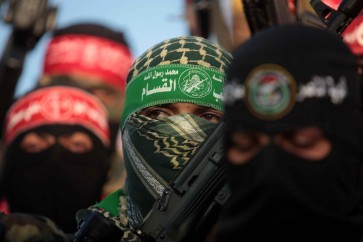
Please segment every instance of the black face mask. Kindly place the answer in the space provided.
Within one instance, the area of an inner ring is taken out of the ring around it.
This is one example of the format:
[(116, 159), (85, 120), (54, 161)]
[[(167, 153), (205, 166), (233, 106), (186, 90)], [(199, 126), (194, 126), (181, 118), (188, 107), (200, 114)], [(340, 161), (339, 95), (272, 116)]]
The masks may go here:
[(2, 183), (5, 196), (9, 204), (10, 212), (19, 212), (34, 213), (47, 216), (60, 226), (65, 232), (72, 233), (76, 231), (76, 227), (75, 212), (94, 204), (100, 200), (102, 188), (107, 176), (107, 172), (109, 168), (109, 163), (105, 147), (93, 137), (94, 147), (91, 151), (84, 153), (73, 153), (56, 143), (56, 144), (39, 153), (33, 154), (26, 153), (15, 144), (11, 145), (6, 152)]
[(349, 151), (341, 142), (333, 140), (332, 152), (323, 160), (313, 162), (299, 158), (286, 152), (279, 147), (271, 144), (266, 147), (245, 165), (239, 166), (229, 165), (227, 176), (232, 192), (231, 198), (224, 209), (219, 225), (218, 241), (233, 241), (233, 238), (239, 238), (239, 241), (261, 241), (265, 240), (296, 241), (360, 241), (363, 234), (363, 216), (361, 191), (358, 190), (360, 161), (354, 153)]

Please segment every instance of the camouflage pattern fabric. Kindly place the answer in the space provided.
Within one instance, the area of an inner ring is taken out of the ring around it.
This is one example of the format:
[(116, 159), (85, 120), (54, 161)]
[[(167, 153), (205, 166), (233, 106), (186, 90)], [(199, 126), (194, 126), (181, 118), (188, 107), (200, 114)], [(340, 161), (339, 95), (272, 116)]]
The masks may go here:
[[(109, 212), (105, 209), (100, 207), (95, 206), (91, 206), (88, 210), (89, 212), (94, 211), (96, 211), (100, 213), (105, 217), (111, 221), (121, 229), (124, 233), (124, 234), (120, 242), (140, 242), (140, 240), (128, 227), (128, 221), (126, 213), (127, 209), (127, 205), (124, 194), (121, 194), (119, 198), (119, 202), (118, 207), (120, 212), (118, 216), (114, 216)], [(84, 217), (87, 212), (85, 210), (84, 213)]]
[(49, 219), (43, 216), (31, 214), (16, 213), (12, 214), (7, 214), (9, 215), (2, 214), (0, 218), (2, 235), (1, 241), (8, 242), (62, 242), (71, 241), (63, 231), (59, 229), (55, 223)]

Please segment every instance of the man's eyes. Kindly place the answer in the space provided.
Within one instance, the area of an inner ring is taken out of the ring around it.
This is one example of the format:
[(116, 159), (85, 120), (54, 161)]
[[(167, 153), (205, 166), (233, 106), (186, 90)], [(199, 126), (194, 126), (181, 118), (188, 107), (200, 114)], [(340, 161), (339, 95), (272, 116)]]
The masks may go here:
[(231, 136), (231, 147), (227, 151), (227, 157), (229, 158), (230, 162), (236, 165), (241, 165), (247, 162), (253, 157), (265, 146), (266, 146), (269, 141), (269, 137), (267, 135), (259, 133), (236, 133)]
[(222, 116), (223, 115), (215, 112), (205, 112), (207, 113), (203, 113), (199, 115), (201, 117), (209, 121), (214, 123), (218, 123), (220, 120)]
[(75, 132), (57, 137), (51, 134), (45, 133), (35, 132), (31, 132), (26, 134), (22, 140), (20, 144), (21, 149), (28, 153), (38, 153), (43, 151), (49, 148), (54, 145), (57, 141), (65, 148), (74, 153), (84, 153), (92, 150), (93, 146), (93, 142), (89, 135), (85, 133), (81, 132)]
[[(143, 109), (140, 113), (142, 115), (146, 116), (150, 118), (157, 119), (175, 115), (182, 113), (186, 113), (185, 111), (175, 110), (170, 108), (158, 106), (154, 106), (156, 107), (151, 107)], [(195, 108), (197, 109), (188, 112), (188, 113), (196, 115), (209, 121), (214, 123), (218, 123), (223, 115), (223, 113), (219, 111), (211, 109), (205, 109)]]
[(317, 144), (320, 140), (325, 139), (323, 132), (319, 129), (315, 127), (310, 127), (306, 128), (303, 128), (294, 132), (283, 135), (283, 138), (292, 145), (298, 148), (302, 148), (303, 149), (312, 147)]
[(312, 161), (319, 161), (325, 158), (331, 151), (332, 144), (329, 139), (327, 139), (323, 131), (317, 127), (304, 127), (291, 132), (279, 133), (272, 136), (265, 134), (251, 133), (245, 132), (232, 135), (231, 140), (232, 144), (228, 151), (230, 161), (236, 164), (244, 164), (261, 150), (269, 143), (272, 142), (287, 152), (297, 157)]
[(140, 114), (141, 114), (148, 117), (156, 119), (165, 117), (172, 116), (173, 114), (171, 111), (165, 108), (159, 108), (161, 107), (156, 108), (154, 107), (150, 107), (152, 108), (147, 108), (141, 111)]

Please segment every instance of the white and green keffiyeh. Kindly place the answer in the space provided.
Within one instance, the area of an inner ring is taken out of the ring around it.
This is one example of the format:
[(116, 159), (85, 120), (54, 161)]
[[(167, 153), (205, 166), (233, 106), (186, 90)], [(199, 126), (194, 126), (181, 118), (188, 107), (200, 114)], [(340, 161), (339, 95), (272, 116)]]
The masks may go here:
[(192, 114), (183, 114), (162, 118), (157, 120), (146, 117), (142, 115), (137, 114), (130, 117), (125, 125), (123, 134), (124, 156), (127, 171), (128, 215), (130, 224), (141, 222), (143, 218), (151, 208), (155, 200), (160, 198), (166, 186), (179, 172), (195, 153), (199, 146), (214, 129), (216, 124)]

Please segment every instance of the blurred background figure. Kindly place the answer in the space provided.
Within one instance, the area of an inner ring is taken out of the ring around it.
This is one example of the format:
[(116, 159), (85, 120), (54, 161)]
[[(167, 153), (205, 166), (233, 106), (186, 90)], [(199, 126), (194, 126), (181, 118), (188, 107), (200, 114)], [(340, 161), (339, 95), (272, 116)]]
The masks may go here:
[(107, 173), (110, 167), (110, 162), (108, 153), (110, 144), (109, 130), (105, 107), (95, 96), (78, 88), (57, 86), (50, 86), (34, 90), (20, 98), (12, 105), (7, 113), (4, 130), (4, 150), (1, 174), (1, 188), (3, 198), (7, 201), (10, 213), (28, 213), (42, 215), (51, 219), (67, 233), (73, 233), (76, 229), (75, 212), (92, 204), (101, 199), (103, 185), (107, 178)]
[(357, 70), (357, 59), (338, 35), (329, 31), (297, 24), (277, 26), (258, 33), (238, 48), (234, 53), (234, 58), (227, 72), (227, 79), (225, 87), (225, 138), (224, 143), (227, 166), (226, 175), (231, 191), (231, 197), (223, 209), (218, 227), (218, 241), (230, 241), (236, 238), (240, 241), (264, 241), (268, 240), (291, 241), (362, 241), (363, 231), (363, 195), (360, 182), (362, 174), (359, 173), (363, 158), (362, 152), (363, 138), (363, 116), (361, 110), (360, 79)]
[[(342, 34), (343, 39), (346, 44), (351, 48), (352, 52), (358, 56), (359, 66), (359, 71), (362, 76), (363, 76), (363, 11), (361, 11), (358, 16), (354, 19), (353, 20)], [(336, 5), (332, 7), (336, 8)]]
[(38, 82), (39, 86), (51, 84), (64, 85), (72, 85), (76, 84), (81, 88), (95, 94), (107, 108), (108, 119), (111, 137), (111, 144), (110, 157), (112, 164), (109, 175), (109, 180), (104, 188), (104, 197), (123, 186), (126, 172), (124, 168), (121, 145), (117, 147), (119, 136), (119, 126), (121, 114), (124, 105), (125, 79), (133, 61), (132, 55), (127, 42), (124, 36), (123, 32), (114, 30), (106, 26), (94, 23), (77, 23), (66, 27), (55, 30), (46, 48), (43, 66), (43, 72)]
[[(339, 6), (342, 10), (342, 3), (346, 5), (343, 6), (349, 6), (350, 8), (348, 12), (352, 15), (356, 15), (349, 24), (344, 31), (340, 34), (343, 40), (357, 57), (358, 65), (358, 71), (361, 77), (361, 81), (363, 81), (363, 12), (362, 10), (363, 6), (363, 2), (355, 1), (350, 1), (350, 5), (347, 5), (348, 1), (336, 0), (323, 0), (322, 2), (328, 7), (334, 11), (338, 12)], [(345, 15), (349, 16), (349, 14)]]
[[(357, 56), (359, 72), (361, 78), (361, 82), (363, 82), (363, 12), (360, 12), (360, 13), (352, 22), (342, 34), (343, 39), (345, 43), (349, 46), (352, 52)], [(363, 87), (363, 84), (360, 86)]]
[(248, 39), (254, 33), (264, 28), (279, 24), (299, 21), (307, 24), (322, 25), (321, 21), (316, 15), (310, 4), (310, 0), (273, 0), (269, 1), (233, 0), (185, 0), (185, 15), (188, 26), (189, 34), (203, 37), (217, 42), (229, 51), (233, 51), (237, 46)]
[(212, 40), (222, 45), (226, 50), (231, 51), (239, 44), (249, 38), (251, 33), (242, 7), (242, 0), (185, 0), (185, 16), (188, 26), (188, 31), (190, 35), (200, 36), (204, 38)]
[[(37, 8), (36, 4), (43, 2), (47, 3), (49, 7), (53, 7), (57, 8), (55, 19), (55, 27), (58, 29), (67, 27), (77, 23), (96, 23), (110, 28), (116, 31), (122, 31), (127, 38), (131, 52), (135, 55), (139, 55), (150, 46), (168, 38), (187, 34), (187, 28), (184, 16), (183, 0), (170, 1), (166, 0), (155, 0), (153, 3), (147, 0), (131, 1), (108, 0), (106, 3), (95, 0), (88, 1), (86, 5), (84, 1), (76, 0), (71, 2), (59, 0), (47, 0), (49, 1), (35, 0), (30, 2), (26, 0), (2, 0), (0, 7), (0, 14), (4, 16), (7, 12), (7, 8), (10, 2), (15, 2), (27, 6), (26, 10)], [(19, 79), (16, 89), (15, 96), (19, 96), (35, 86), (40, 74), (43, 72), (43, 62), (48, 42), (52, 36), (48, 30), (42, 37), (34, 48), (28, 54), (25, 60), (23, 72)], [(10, 35), (15, 26), (12, 22), (0, 21), (0, 49), (5, 50), (6, 41)], [(14, 12), (15, 16), (19, 17), (18, 12)]]
[[(8, 108), (15, 99), (20, 97), (38, 85), (57, 85), (76, 86), (92, 92), (97, 95), (107, 108), (108, 118), (111, 130), (111, 150), (112, 162), (109, 172), (109, 178), (103, 189), (103, 197), (117, 188), (122, 187), (125, 174), (122, 162), (121, 138), (118, 131), (120, 115), (123, 107), (123, 78), (132, 59), (132, 53), (141, 53), (147, 48), (165, 38), (177, 36), (184, 34), (186, 29), (183, 17), (182, 0), (173, 2), (162, 0), (153, 2), (142, 0), (136, 3), (132, 1), (124, 2), (113, 0), (109, 1), (105, 4), (95, 0), (89, 0), (86, 7), (83, 1), (64, 2), (60, 0), (40, 1), (31, 1), (23, 0), (9, 1), (0, 1), (0, 14), (9, 16), (8, 20), (0, 23), (0, 46), (3, 50), (2, 60), (7, 59), (6, 63), (20, 64), (4, 71), (5, 61), (0, 64), (0, 106), (4, 117)], [(59, 48), (60, 44), (70, 44), (69, 40), (77, 36), (82, 40), (84, 45), (73, 45), (77, 51), (66, 57), (69, 53), (67, 49)], [(83, 52), (86, 56), (87, 61), (79, 61), (75, 66), (73, 58), (79, 58)], [(45, 23), (43, 32), (39, 32), (40, 23)], [(112, 58), (102, 58), (107, 54), (112, 50)], [(95, 66), (92, 61), (97, 60), (100, 67)], [(104, 51), (96, 52), (103, 46)], [(125, 9), (134, 9), (126, 12)], [(78, 52), (78, 57), (73, 55)]]

